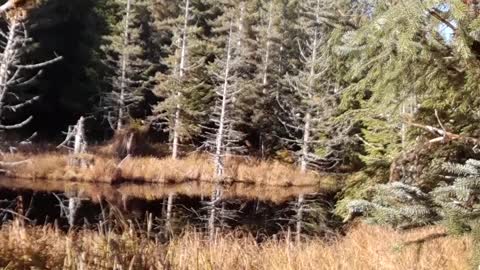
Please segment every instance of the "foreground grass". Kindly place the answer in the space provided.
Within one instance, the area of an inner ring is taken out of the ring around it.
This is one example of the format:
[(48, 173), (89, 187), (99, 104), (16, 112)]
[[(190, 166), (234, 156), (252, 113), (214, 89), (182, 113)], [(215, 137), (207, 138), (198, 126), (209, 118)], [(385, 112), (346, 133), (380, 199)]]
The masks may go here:
[[(171, 184), (197, 181), (212, 182), (214, 178), (214, 167), (211, 161), (207, 156), (197, 155), (192, 155), (180, 160), (175, 160), (168, 158), (163, 159), (152, 157), (131, 157), (121, 161), (114, 158), (90, 155), (85, 155), (81, 157), (89, 161), (88, 166), (78, 168), (69, 165), (69, 156), (58, 153), (46, 153), (42, 154), (28, 155), (17, 154), (5, 156), (3, 160), (7, 162), (12, 161), (28, 160), (29, 161), (9, 168), (8, 176), (29, 179), (38, 179), (112, 183), (120, 181), (126, 181), (152, 183), (164, 183)], [(321, 177), (314, 172), (302, 173), (294, 166), (274, 161), (262, 161), (233, 158), (226, 161), (226, 181), (231, 182), (249, 183), (260, 185), (283, 186), (305, 186), (322, 184), (329, 185), (334, 185), (333, 180), (326, 177)]]
[(194, 269), (262, 269), (266, 270), (283, 269), (392, 269), (467, 269), (470, 255), (471, 241), (465, 237), (439, 237), (444, 233), (441, 228), (433, 227), (402, 233), (382, 228), (359, 225), (350, 231), (346, 236), (335, 238), (327, 242), (320, 239), (311, 239), (299, 244), (281, 240), (270, 240), (259, 245), (252, 237), (237, 237), (232, 234), (217, 237), (215, 242), (206, 241), (200, 233), (188, 232), (166, 244), (158, 244), (153, 236), (139, 233), (127, 228), (124, 233), (102, 232), (84, 230), (66, 234), (50, 227), (26, 227), (16, 222), (8, 225), (4, 225), (0, 231), (0, 267), (7, 269), (183, 269), (187, 270)]

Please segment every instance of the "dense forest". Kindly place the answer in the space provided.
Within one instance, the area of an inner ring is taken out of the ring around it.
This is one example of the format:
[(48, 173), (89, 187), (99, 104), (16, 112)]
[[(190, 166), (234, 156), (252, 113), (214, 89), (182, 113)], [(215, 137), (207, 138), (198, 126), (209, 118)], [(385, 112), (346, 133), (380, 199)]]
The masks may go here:
[[(101, 142), (126, 125), (148, 125), (151, 140), (170, 144), (175, 156), (179, 145), (189, 145), (203, 149), (212, 147), (212, 138), (223, 115), (229, 149), (239, 154), (281, 159), (320, 171), (337, 172), (364, 172), (369, 181), (403, 180), (427, 186), (434, 179), (441, 161), (461, 162), (475, 156), (475, 142), (467, 139), (478, 137), (476, 100), (479, 48), (476, 26), (479, 10), (475, 1), (317, 1), (196, 1), (121, 1), (42, 1), (29, 15), (24, 25), (32, 40), (21, 59), (27, 62), (48, 60), (57, 55), (64, 59), (47, 66), (31, 85), (10, 91), (23, 100), (38, 96), (37, 100), (17, 111), (3, 109), (2, 123), (15, 123), (32, 114), (33, 120), (20, 129), (5, 132), (24, 136), (38, 131), (40, 141), (61, 141), (68, 125), (75, 124), (80, 116), (85, 116), (88, 141)], [(442, 136), (442, 129), (460, 137)], [(7, 97), (4, 102), (19, 103)]]
[[(0, 33), (0, 131), (2, 151), (25, 140), (36, 145), (62, 145), (77, 137), (94, 147), (110, 143), (127, 130), (143, 134), (136, 140), (164, 146), (169, 150), (160, 154), (178, 161), (191, 152), (211, 153), (215, 178), (225, 178), (230, 156), (286, 163), (297, 168), (299, 175), (313, 174), (335, 178), (338, 189), (331, 199), (333, 215), (347, 222), (359, 215), (367, 216), (370, 221), (404, 229), (445, 222), (455, 232), (479, 231), (480, 201), (480, 105), (480, 2), (475, 0), (236, 0), (59, 0), (15, 1), (19, 6), (4, 13)], [(213, 207), (222, 194), (217, 187), (210, 200)], [(118, 168), (130, 154), (130, 146), (120, 156)], [(213, 229), (216, 210), (212, 208), (208, 223)], [(303, 193), (296, 199), (299, 206), (304, 200)]]

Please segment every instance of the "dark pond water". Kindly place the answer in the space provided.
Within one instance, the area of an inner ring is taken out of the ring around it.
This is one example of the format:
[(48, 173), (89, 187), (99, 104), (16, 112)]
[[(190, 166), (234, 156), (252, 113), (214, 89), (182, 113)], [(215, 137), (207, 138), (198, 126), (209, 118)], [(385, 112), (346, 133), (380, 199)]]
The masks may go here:
[[(94, 228), (106, 218), (106, 213), (110, 214), (114, 212), (117, 218), (134, 221), (138, 224), (144, 224), (147, 217), (154, 221), (156, 230), (163, 230), (167, 225), (172, 232), (181, 232), (185, 227), (205, 229), (211, 206), (210, 197), (214, 188), (211, 184), (194, 182), (177, 185), (139, 185), (125, 184), (119, 185), (40, 181), (0, 178), (0, 222), (6, 222), (15, 217), (20, 217), (34, 224), (54, 223), (64, 229), (87, 227)], [(324, 194), (314, 187), (277, 187), (234, 184), (221, 187), (221, 199), (215, 204), (218, 209), (217, 224), (222, 228), (248, 232), (257, 235), (269, 236), (285, 231), (289, 228), (295, 229), (300, 221), (303, 233), (320, 233), (326, 230), (330, 223), (334, 222), (329, 212), (329, 194)], [(303, 203), (299, 203), (299, 196), (304, 197)]]

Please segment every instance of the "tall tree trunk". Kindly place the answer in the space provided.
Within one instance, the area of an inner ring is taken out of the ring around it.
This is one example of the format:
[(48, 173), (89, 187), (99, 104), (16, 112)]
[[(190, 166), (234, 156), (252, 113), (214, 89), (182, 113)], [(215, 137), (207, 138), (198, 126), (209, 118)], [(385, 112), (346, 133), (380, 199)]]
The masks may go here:
[(10, 73), (10, 67), (15, 57), (14, 52), (15, 41), (18, 22), (12, 19), (8, 24), (8, 36), (3, 53), (0, 65), (0, 117), (2, 116), (4, 108), (4, 101), (7, 91), (7, 86)]
[(270, 2), (269, 13), (268, 21), (267, 34), (267, 38), (266, 36), (267, 41), (266, 44), (264, 62), (262, 84), (265, 87), (268, 83), (268, 75), (270, 58), (271, 36), (271, 31), (273, 20), (273, 1)]
[(231, 51), (232, 29), (232, 25), (230, 25), (230, 30), (227, 48), (227, 58), (224, 76), (224, 80), (222, 90), (222, 97), (220, 117), (219, 121), (219, 125), (216, 137), (216, 149), (214, 157), (215, 167), (215, 174), (217, 182), (223, 176), (224, 164), (224, 155), (223, 151), (224, 147), (224, 143), (225, 129), (227, 113), (227, 106), (229, 94), (228, 92), (230, 71)]
[(208, 222), (208, 227), (210, 239), (213, 240), (215, 232), (216, 207), (220, 197), (221, 191), (220, 182), (224, 175), (224, 144), (225, 128), (227, 117), (227, 106), (229, 95), (228, 86), (229, 88), (230, 65), (232, 54), (232, 40), (233, 30), (232, 23), (230, 23), (230, 28), (227, 47), (227, 57), (224, 75), (224, 80), (222, 88), (222, 99), (220, 116), (216, 138), (216, 148), (214, 156), (215, 172), (215, 185), (214, 190), (212, 193), (210, 207), (210, 216)]
[(120, 92), (118, 104), (118, 113), (117, 126), (116, 130), (119, 131), (123, 128), (123, 120), (125, 116), (126, 112), (126, 108), (125, 107), (126, 103), (125, 98), (125, 93), (127, 85), (127, 72), (129, 57), (129, 53), (127, 49), (129, 42), (129, 38), (130, 28), (129, 26), (130, 22), (131, 8), (131, 4), (132, 0), (127, 0), (127, 3), (125, 11), (125, 20), (123, 38), (123, 46), (121, 58), (122, 58), (121, 69), (120, 88)]
[[(180, 60), (179, 72), (178, 74), (180, 83), (184, 79), (187, 59), (187, 49), (188, 27), (188, 20), (189, 16), (190, 0), (185, 0), (185, 6), (184, 23), (182, 31), (182, 38)], [(178, 154), (179, 135), (179, 131), (181, 124), (181, 103), (180, 105), (181, 92), (179, 91), (176, 93), (177, 101), (174, 119), (173, 135), (172, 156), (173, 159), (178, 159)]]
[[(310, 144), (312, 128), (312, 116), (310, 106), (308, 107), (304, 120), (302, 147), (301, 160), (300, 169), (301, 173), (306, 173), (308, 166), (308, 158), (310, 150)], [(315, 82), (315, 64), (317, 60), (318, 32), (318, 28), (314, 30), (312, 48), (310, 63), (310, 73), (308, 79), (308, 87), (307, 92), (310, 98), (312, 98), (314, 89), (313, 89)], [(298, 243), (301, 239), (302, 227), (303, 220), (304, 202), (304, 194), (300, 194), (297, 199), (296, 234), (296, 239)], [(317, 0), (317, 15), (319, 10), (320, 5), (320, 1)], [(319, 24), (319, 19), (318, 14), (316, 18), (316, 23)]]
[(303, 129), (304, 129), (303, 135), (300, 165), (300, 170), (303, 174), (307, 171), (308, 165), (308, 159), (309, 151), (310, 139), (311, 125), (312, 117), (310, 112), (307, 112), (304, 121), (304, 125)]

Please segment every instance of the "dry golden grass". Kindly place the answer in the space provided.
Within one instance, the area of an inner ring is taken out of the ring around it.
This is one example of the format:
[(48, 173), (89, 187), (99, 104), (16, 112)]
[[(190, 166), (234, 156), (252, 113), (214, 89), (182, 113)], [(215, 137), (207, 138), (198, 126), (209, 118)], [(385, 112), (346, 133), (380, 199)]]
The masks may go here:
[[(371, 269), (394, 270), (417, 269), (455, 270), (468, 269), (472, 242), (466, 237), (434, 237), (444, 231), (436, 226), (405, 233), (401, 233), (382, 228), (360, 225), (353, 229), (345, 236), (326, 242), (320, 239), (314, 239), (298, 244), (282, 240), (272, 240), (259, 244), (251, 237), (237, 237), (232, 234), (217, 237), (214, 242), (207, 241), (200, 233), (188, 232), (166, 244), (159, 244), (145, 233), (140, 234), (128, 229), (119, 234), (108, 232), (82, 231), (65, 234), (50, 227), (23, 227), (19, 222), (3, 226), (0, 232), (0, 267), (7, 269), (166, 269), (198, 270), (208, 269), (227, 270), (244, 269), (281, 270), (285, 269), (326, 270), (364, 270)], [(424, 242), (425, 237), (431, 239)]]
[(90, 155), (83, 155), (82, 157), (90, 160), (94, 160), (93, 166), (79, 168), (69, 165), (69, 158), (67, 155), (59, 153), (45, 153), (28, 156), (20, 154), (8, 155), (4, 157), (3, 161), (14, 161), (29, 160), (23, 164), (9, 168), (8, 176), (22, 178), (38, 180), (42, 179), (93, 182), (113, 182), (116, 170), (116, 163), (112, 160), (100, 157), (94, 157)]
[[(69, 165), (69, 158), (66, 154), (54, 153), (45, 153), (27, 156), (20, 154), (4, 156), (3, 161), (17, 161), (29, 158), (29, 162), (10, 168), (9, 176), (22, 178), (92, 182), (104, 182), (109, 183), (117, 181), (134, 181), (152, 183), (165, 183), (169, 184), (195, 181), (212, 182), (214, 178), (214, 167), (210, 159), (203, 155), (192, 155), (180, 160), (175, 160), (168, 158), (161, 159), (153, 157), (132, 157), (121, 162), (115, 159), (102, 156), (86, 155), (81, 156), (90, 161), (89, 166), (77, 168)], [(294, 166), (274, 161), (253, 161), (237, 158), (232, 158), (226, 161), (226, 179), (230, 182), (237, 182), (275, 186), (310, 186), (322, 184), (333, 186), (339, 184), (328, 177), (323, 177), (312, 172), (302, 173)]]

